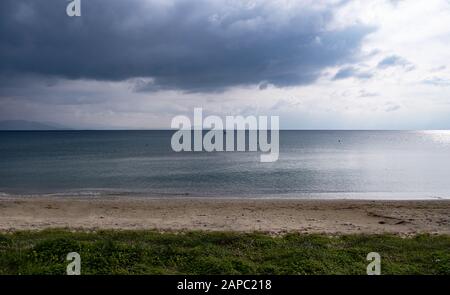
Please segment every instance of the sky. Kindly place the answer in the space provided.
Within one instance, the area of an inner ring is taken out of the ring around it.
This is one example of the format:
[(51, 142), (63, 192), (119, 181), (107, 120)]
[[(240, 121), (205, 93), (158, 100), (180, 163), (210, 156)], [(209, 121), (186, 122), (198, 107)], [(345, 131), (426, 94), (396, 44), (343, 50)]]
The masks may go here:
[(233, 0), (81, 0), (81, 17), (69, 17), (66, 13), (67, 0), (1, 0), (0, 5), (0, 120), (26, 120), (52, 123), (78, 129), (169, 129), (172, 118), (178, 115), (192, 116), (195, 107), (202, 107), (205, 115), (228, 116), (279, 115), (281, 129), (450, 129), (450, 0), (354, 0), (296, 0), (239, 1)]

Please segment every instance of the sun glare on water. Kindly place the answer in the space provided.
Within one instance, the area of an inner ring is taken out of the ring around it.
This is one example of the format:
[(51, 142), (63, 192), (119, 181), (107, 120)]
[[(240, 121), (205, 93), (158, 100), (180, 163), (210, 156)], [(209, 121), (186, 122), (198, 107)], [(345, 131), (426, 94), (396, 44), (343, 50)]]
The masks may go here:
[(433, 141), (443, 145), (450, 145), (450, 130), (427, 130), (418, 132), (428, 138), (432, 139)]

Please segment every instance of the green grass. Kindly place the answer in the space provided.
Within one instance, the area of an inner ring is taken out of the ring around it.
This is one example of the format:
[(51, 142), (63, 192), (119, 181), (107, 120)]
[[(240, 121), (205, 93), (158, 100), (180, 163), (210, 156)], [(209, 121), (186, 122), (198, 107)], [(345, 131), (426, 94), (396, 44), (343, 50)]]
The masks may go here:
[(404, 238), (388, 235), (349, 235), (333, 237), (322, 235), (289, 234), (281, 237), (273, 237), (263, 234), (193, 232), (171, 233), (160, 233), (152, 231), (104, 231), (92, 233), (84, 232), (72, 232), (61, 230), (36, 232), (21, 232), (0, 234), (0, 274), (65, 274), (67, 264), (66, 255), (70, 252), (78, 252), (81, 256), (81, 274), (365, 274), (367, 265), (366, 257), (369, 252), (378, 252), (381, 256), (381, 274), (450, 274), (450, 236), (421, 235), (409, 238)]

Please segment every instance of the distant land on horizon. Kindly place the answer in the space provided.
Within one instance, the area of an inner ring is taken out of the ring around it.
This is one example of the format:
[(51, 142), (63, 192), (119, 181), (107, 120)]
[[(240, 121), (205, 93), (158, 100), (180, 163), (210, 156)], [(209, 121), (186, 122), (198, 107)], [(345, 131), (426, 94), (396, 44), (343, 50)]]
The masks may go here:
[[(103, 126), (99, 128), (82, 128), (70, 127), (56, 123), (50, 122), (43, 122), (23, 120), (2, 120), (0, 123), (0, 131), (163, 131), (173, 131), (178, 129), (164, 128), (128, 128), (113, 126), (115, 127), (109, 127)], [(286, 129), (280, 128), (279, 131), (450, 131), (450, 129), (420, 129), (416, 130), (412, 129), (411, 130), (407, 129), (294, 129), (288, 128)], [(210, 129), (203, 129), (204, 131), (208, 131)]]
[(47, 130), (70, 130), (72, 129), (55, 123), (47, 123), (31, 121), (21, 120), (3, 120), (5, 121), (0, 121), (0, 131), (24, 131)]

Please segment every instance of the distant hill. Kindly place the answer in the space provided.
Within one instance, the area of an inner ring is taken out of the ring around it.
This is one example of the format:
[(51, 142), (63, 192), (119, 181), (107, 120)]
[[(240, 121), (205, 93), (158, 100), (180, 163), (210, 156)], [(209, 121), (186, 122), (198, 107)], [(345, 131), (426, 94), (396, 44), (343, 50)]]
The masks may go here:
[(31, 121), (19, 120), (6, 120), (4, 121), (0, 121), (0, 130), (7, 131), (15, 131), (24, 130), (22, 131), (28, 130), (32, 131), (33, 130), (66, 130), (70, 129), (57, 124), (49, 123), (44, 123)]

